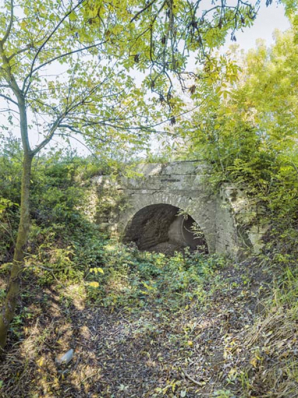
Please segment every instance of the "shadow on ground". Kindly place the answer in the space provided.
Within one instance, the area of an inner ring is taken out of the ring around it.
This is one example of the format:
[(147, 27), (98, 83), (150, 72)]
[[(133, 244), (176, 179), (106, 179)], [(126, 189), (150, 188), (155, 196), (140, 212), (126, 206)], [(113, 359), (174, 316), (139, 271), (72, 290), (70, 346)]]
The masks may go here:
[[(11, 335), (6, 356), (1, 365), (0, 379), (2, 383), (0, 398), (71, 397), (75, 398), (100, 397), (106, 398), (187, 397), (214, 397), (217, 391), (224, 391), (227, 397), (241, 397), (241, 381), (233, 375), (233, 369), (245, 367), (252, 358), (242, 341), (244, 334), (251, 328), (258, 313), (262, 309), (259, 305), (260, 291), (265, 291), (267, 282), (260, 274), (252, 284), (253, 275), (260, 271), (248, 271), (244, 279), (244, 269), (231, 266), (218, 275), (218, 288), (208, 283), (204, 287), (209, 299), (203, 302), (194, 299), (186, 307), (173, 310), (161, 300), (160, 305), (144, 304), (143, 308), (126, 308), (111, 310), (88, 303), (78, 284), (66, 287), (62, 296), (54, 286), (42, 289), (31, 281), (31, 291), (23, 300), (21, 312), (12, 327), (14, 331)], [(56, 365), (55, 358), (71, 348), (75, 349), (73, 359), (67, 366)], [(258, 395), (263, 388), (259, 387)]]

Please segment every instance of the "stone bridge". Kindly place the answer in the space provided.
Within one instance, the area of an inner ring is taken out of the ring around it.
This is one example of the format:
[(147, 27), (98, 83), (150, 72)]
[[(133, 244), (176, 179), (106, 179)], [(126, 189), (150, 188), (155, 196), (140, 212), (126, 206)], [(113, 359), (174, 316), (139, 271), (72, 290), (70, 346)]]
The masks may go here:
[(102, 229), (118, 235), (126, 242), (131, 241), (135, 242), (140, 250), (149, 250), (165, 242), (182, 246), (198, 247), (210, 253), (219, 253), (229, 255), (234, 258), (238, 258), (248, 251), (258, 251), (263, 230), (257, 223), (257, 209), (247, 198), (244, 192), (238, 188), (226, 185), (217, 193), (213, 192), (206, 177), (206, 168), (202, 163), (191, 161), (179, 161), (166, 164), (143, 164), (138, 166), (137, 175), (132, 178), (119, 177), (115, 180), (108, 176), (99, 176), (94, 178), (98, 200), (96, 220)]

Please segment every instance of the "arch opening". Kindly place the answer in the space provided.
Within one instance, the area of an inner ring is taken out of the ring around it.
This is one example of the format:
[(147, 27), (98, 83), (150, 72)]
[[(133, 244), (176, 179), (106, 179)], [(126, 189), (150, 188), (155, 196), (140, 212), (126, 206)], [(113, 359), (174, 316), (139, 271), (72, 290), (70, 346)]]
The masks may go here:
[(198, 250), (208, 254), (208, 247), (204, 235), (202, 231), (191, 216), (186, 214), (181, 214), (181, 210), (177, 207), (166, 204), (156, 204), (144, 207), (136, 213), (126, 228), (124, 235), (124, 242), (135, 242), (139, 250), (144, 251), (150, 251), (159, 252), (170, 255), (174, 254), (175, 251), (180, 251), (187, 247), (191, 250)]

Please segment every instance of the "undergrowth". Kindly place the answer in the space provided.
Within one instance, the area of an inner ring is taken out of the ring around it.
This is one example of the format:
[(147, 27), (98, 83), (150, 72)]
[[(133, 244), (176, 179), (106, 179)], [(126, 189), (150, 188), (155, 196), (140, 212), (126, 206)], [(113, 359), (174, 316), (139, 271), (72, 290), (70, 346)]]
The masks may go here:
[[(135, 397), (193, 397), (197, 396), (251, 398), (255, 397), (294, 398), (298, 394), (298, 273), (296, 264), (297, 236), (293, 204), (285, 212), (292, 217), (286, 228), (285, 215), (272, 208), (273, 221), (267, 235), (267, 243), (259, 256), (237, 264), (221, 257), (194, 252), (177, 253), (171, 257), (160, 254), (138, 251), (134, 245), (126, 246), (101, 234), (86, 216), (85, 208), (89, 181), (96, 168), (77, 158), (61, 158), (58, 153), (49, 158), (39, 159), (32, 177), (32, 226), (25, 258), (24, 289), (21, 306), (11, 326), (9, 354), (0, 376), (0, 395), (7, 397), (63, 396), (65, 390), (83, 385), (85, 389), (73, 396), (87, 396), (94, 386), (101, 383), (100, 368), (110, 361), (113, 368), (119, 366), (115, 351), (127, 350), (128, 359), (135, 348), (137, 361), (145, 360), (133, 370), (138, 372), (141, 367), (156, 368), (163, 376), (154, 379), (155, 386), (144, 384), (142, 392), (135, 392)], [(9, 272), (17, 227), (19, 199), (19, 162), (17, 145), (13, 145), (1, 156), (0, 247), (0, 299), (5, 298), (5, 285)], [(82, 339), (85, 345), (83, 351), (78, 350), (84, 361), (76, 363), (74, 375), (61, 373), (56, 368), (52, 353), (65, 348), (69, 344), (80, 344)], [(120, 372), (108, 380), (99, 397), (124, 397), (129, 386), (117, 383), (122, 377)], [(37, 389), (27, 382), (28, 368), (37, 380), (42, 371), (44, 376)], [(88, 326), (91, 338), (84, 340), (84, 333), (75, 339), (76, 321), (82, 330)], [(82, 364), (100, 353), (104, 356), (96, 366)], [(102, 335), (92, 334), (106, 319), (110, 319)], [(100, 317), (96, 324), (91, 323), (93, 311)], [(137, 355), (144, 352), (144, 358)]]
[(224, 259), (217, 256), (208, 256), (198, 253), (177, 253), (172, 257), (168, 257), (161, 253), (140, 252), (134, 247), (128, 247), (113, 241), (109, 241), (102, 247), (102, 259), (99, 267), (92, 267), (85, 278), (89, 281), (88, 296), (105, 306), (115, 306), (120, 305), (128, 308), (145, 306), (151, 302), (161, 305), (171, 311), (175, 311), (182, 306), (187, 304), (194, 299), (203, 300), (205, 295), (203, 287), (204, 280), (214, 274), (225, 263)]

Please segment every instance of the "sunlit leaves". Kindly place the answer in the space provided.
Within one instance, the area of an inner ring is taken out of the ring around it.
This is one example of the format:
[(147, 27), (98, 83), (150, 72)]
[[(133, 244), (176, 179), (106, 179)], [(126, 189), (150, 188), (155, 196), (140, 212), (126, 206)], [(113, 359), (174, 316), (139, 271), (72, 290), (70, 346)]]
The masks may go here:
[(276, 32), (274, 45), (269, 49), (260, 41), (255, 50), (251, 50), (242, 60), (240, 69), (228, 62), (225, 69), (219, 70), (217, 80), (206, 78), (198, 83), (201, 98), (194, 93), (192, 97), (199, 105), (199, 110), (191, 120), (187, 121), (188, 128), (181, 129), (181, 133), (189, 143), (187, 150), (187, 158), (191, 157), (203, 159), (209, 164), (213, 171), (211, 179), (213, 183), (232, 181), (244, 184), (251, 194), (261, 200), (274, 212), (282, 218), (283, 214), (294, 214), (297, 210), (297, 199), (298, 182), (297, 178), (298, 150), (297, 144), (298, 116), (297, 112), (298, 62), (297, 46), (293, 42), (294, 33), (291, 31), (284, 34)]
[(96, 268), (90, 268), (90, 272), (92, 273), (92, 271), (95, 275), (99, 273), (104, 274), (104, 273), (103, 269), (99, 267), (94, 267)]
[[(2, 82), (8, 82), (3, 90), (3, 94), (9, 93), (16, 102), (15, 96), (18, 91), (25, 98), (28, 109), (28, 124), (29, 130), (44, 139), (52, 136), (52, 132), (68, 141), (71, 135), (81, 135), (84, 142), (92, 147), (103, 148), (116, 151), (121, 147), (132, 148), (142, 147), (149, 135), (145, 133), (147, 125), (154, 124), (155, 117), (161, 114), (150, 105), (150, 97), (145, 101), (146, 88), (137, 87), (134, 80), (124, 69), (135, 67), (135, 57), (127, 56), (127, 41), (124, 32), (133, 32), (127, 29), (132, 17), (123, 3), (115, 1), (106, 3), (101, 1), (55, 2), (49, 0), (42, 2), (38, 1), (33, 3), (23, 0), (14, 3), (12, 28), (2, 50), (2, 70), (7, 72), (2, 76)], [(10, 81), (13, 75), (19, 88), (11, 90)], [(3, 19), (0, 29), (0, 37), (7, 27), (7, 22)], [(9, 2), (7, 2), (6, 18), (9, 16)], [(144, 63), (140, 62), (140, 70), (145, 71)], [(126, 59), (132, 60), (132, 63), (125, 63)], [(102, 152), (103, 156), (108, 152)]]
[[(70, 135), (83, 135), (92, 146), (96, 144), (109, 146), (112, 142), (123, 141), (123, 133), (118, 131), (130, 130), (126, 137), (130, 146), (147, 139), (148, 135), (144, 134), (145, 126), (154, 126), (164, 111), (169, 119), (178, 123), (183, 104), (174, 98), (173, 78), (177, 77), (185, 90), (182, 74), (187, 68), (188, 57), (194, 51), (197, 63), (204, 63), (204, 74), (214, 81), (219, 78), (223, 63), (210, 56), (212, 49), (223, 43), (227, 33), (252, 23), (256, 13), (253, 3), (217, 1), (212, 4), (203, 4), (199, 1), (190, 2), (183, 0), (168, 1), (160, 0), (148, 1), (124, 0), (82, 0), (61, 2), (50, 0), (30, 2), (26, 0), (15, 0), (12, 27), (4, 46), (6, 61), (2, 68), (9, 68), (25, 97), (35, 119), (29, 123), (44, 137), (48, 137), (49, 126), (60, 127), (56, 132), (68, 141)], [(10, 2), (6, 1), (0, 24), (0, 38), (5, 34), (10, 14)], [(129, 75), (139, 72), (139, 80), (144, 79), (144, 87), (137, 92)], [(230, 65), (226, 64), (227, 76), (231, 82), (235, 73)], [(157, 94), (150, 103), (148, 95), (149, 90)], [(220, 95), (227, 97), (230, 91), (221, 89)], [(134, 134), (138, 127), (142, 133)]]

